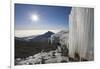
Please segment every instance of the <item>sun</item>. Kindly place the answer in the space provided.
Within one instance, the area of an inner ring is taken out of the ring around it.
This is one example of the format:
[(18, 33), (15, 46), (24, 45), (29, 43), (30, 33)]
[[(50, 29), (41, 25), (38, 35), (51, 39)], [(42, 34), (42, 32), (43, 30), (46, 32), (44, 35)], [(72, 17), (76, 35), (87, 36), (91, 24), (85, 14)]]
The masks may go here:
[(37, 14), (33, 14), (32, 17), (32, 21), (36, 21), (35, 22), (39, 20), (39, 18)]

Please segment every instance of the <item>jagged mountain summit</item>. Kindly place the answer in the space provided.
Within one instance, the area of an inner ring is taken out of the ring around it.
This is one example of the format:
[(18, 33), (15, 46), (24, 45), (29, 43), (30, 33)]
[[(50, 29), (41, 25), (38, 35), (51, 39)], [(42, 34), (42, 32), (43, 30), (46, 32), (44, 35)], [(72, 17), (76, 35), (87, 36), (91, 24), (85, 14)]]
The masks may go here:
[(53, 36), (54, 33), (50, 31), (47, 32), (41, 35), (37, 36), (29, 41), (43, 41), (48, 40), (49, 36), (50, 38), (52, 34)]

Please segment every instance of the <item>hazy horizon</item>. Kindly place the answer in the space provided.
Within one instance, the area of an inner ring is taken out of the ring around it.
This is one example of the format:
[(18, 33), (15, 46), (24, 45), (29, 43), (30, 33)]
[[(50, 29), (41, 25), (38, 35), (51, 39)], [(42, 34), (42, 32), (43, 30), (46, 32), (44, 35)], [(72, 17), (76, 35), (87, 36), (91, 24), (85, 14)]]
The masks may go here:
[(32, 36), (44, 34), (45, 33), (49, 31), (54, 32), (52, 33), (56, 33), (62, 30), (15, 30), (15, 37), (26, 37), (30, 36), (34, 35)]

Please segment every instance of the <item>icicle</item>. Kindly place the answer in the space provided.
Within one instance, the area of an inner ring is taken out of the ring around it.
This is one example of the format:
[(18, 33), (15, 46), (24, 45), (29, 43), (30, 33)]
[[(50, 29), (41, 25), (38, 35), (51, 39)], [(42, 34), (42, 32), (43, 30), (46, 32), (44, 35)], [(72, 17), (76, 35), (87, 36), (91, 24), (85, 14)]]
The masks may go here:
[(74, 7), (76, 8), (72, 8), (69, 18), (69, 56), (74, 58), (74, 55), (76, 51), (77, 51), (77, 52), (81, 58), (83, 58), (89, 60), (93, 60), (93, 50), (94, 52), (93, 48), (94, 42), (93, 43), (94, 39), (94, 33), (93, 35), (94, 31), (94, 26), (93, 28), (94, 24), (94, 9), (92, 8), (82, 8), (76, 7), (78, 8)]

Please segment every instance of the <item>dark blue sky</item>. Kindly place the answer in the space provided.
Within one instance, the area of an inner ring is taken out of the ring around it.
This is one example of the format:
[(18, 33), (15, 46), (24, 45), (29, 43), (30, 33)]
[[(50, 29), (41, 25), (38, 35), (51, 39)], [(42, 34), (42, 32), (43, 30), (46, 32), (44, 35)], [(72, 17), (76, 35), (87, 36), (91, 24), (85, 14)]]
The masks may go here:
[[(68, 19), (71, 8), (72, 7), (67, 7), (61, 6), (63, 7), (57, 6), (48, 6), (40, 5), (26, 4), (15, 4), (15, 29), (18, 30), (32, 30), (39, 29), (46, 30), (55, 29), (53, 30), (57, 29), (62, 30), (62, 29), (66, 29), (68, 26)], [(39, 19), (38, 20), (36, 23), (33, 21), (32, 22), (31, 16), (35, 14), (37, 14)]]

